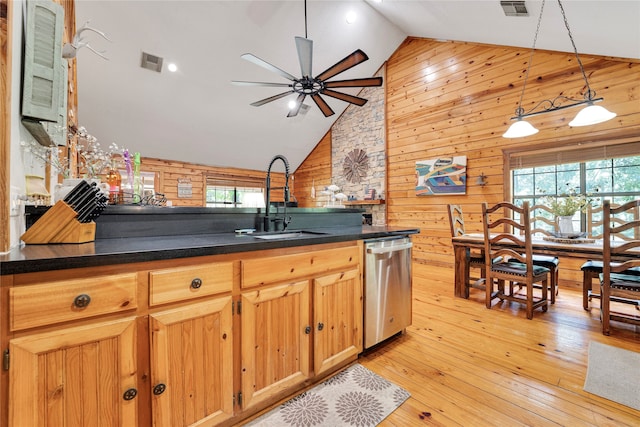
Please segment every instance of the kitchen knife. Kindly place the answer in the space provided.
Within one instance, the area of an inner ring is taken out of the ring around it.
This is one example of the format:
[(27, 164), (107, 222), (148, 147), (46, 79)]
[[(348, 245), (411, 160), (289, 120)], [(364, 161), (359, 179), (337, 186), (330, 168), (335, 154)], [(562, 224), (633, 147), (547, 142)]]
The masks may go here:
[(63, 201), (68, 204), (78, 196), (84, 193), (84, 191), (90, 186), (87, 182), (83, 180), (74, 187), (65, 197)]

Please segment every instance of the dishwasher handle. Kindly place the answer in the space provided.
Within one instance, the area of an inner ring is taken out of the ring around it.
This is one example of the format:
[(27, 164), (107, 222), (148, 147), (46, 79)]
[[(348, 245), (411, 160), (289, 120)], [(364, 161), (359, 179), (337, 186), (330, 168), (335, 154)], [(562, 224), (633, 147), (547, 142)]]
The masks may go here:
[(412, 247), (414, 243), (410, 242), (409, 242), (404, 244), (385, 247), (371, 248), (367, 248), (367, 253), (372, 254), (377, 254), (394, 252), (408, 249)]

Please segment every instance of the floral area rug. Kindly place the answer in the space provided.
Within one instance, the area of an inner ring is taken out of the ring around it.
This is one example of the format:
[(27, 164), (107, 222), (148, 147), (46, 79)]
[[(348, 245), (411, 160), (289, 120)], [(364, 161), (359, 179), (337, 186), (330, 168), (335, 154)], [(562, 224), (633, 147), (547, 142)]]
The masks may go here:
[(329, 427), (344, 426), (376, 426), (410, 396), (409, 392), (374, 373), (361, 365), (355, 364), (313, 388), (293, 398), (276, 408), (247, 424), (247, 426), (267, 427), (284, 426), (308, 427), (325, 426)]

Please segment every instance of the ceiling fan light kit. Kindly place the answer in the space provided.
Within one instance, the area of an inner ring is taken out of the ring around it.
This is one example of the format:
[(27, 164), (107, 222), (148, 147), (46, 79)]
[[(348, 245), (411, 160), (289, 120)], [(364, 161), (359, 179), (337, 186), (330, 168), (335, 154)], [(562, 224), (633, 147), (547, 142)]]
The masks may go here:
[(313, 41), (307, 38), (307, 17), (305, 0), (304, 4), (305, 14), (305, 37), (294, 37), (302, 76), (299, 78), (249, 53), (241, 55), (242, 58), (277, 74), (291, 82), (287, 83), (256, 82), (242, 81), (232, 81), (233, 84), (244, 86), (285, 87), (289, 89), (285, 92), (271, 96), (249, 104), (255, 106), (261, 106), (293, 94), (298, 94), (294, 107), (290, 109), (287, 117), (296, 117), (308, 95), (327, 118), (335, 113), (321, 95), (327, 96), (360, 106), (364, 105), (368, 101), (363, 98), (334, 90), (332, 88), (366, 87), (380, 87), (383, 82), (382, 77), (375, 77), (328, 81), (333, 77), (369, 59), (367, 55), (359, 48), (315, 77), (312, 75)]
[[(522, 107), (522, 103), (537, 39), (539, 33), (544, 7), (546, 0), (543, 0), (541, 6), (532, 48), (528, 63), (520, 99), (515, 114), (511, 119), (515, 121), (502, 136), (506, 138), (516, 138), (529, 136), (539, 132), (534, 126), (524, 120), (524, 118), (578, 106), (587, 105), (568, 125), (572, 127), (591, 125), (601, 123), (616, 117), (616, 114), (603, 107), (594, 105), (595, 102), (600, 102), (604, 98), (596, 98), (596, 93), (591, 89), (582, 63), (579, 56), (565, 13), (561, 0), (557, 0), (563, 19), (578, 64), (585, 83), (586, 91), (584, 95), (584, 100), (578, 100), (561, 95), (552, 100), (543, 100), (526, 113)], [(569, 104), (562, 104), (566, 101), (572, 102)]]

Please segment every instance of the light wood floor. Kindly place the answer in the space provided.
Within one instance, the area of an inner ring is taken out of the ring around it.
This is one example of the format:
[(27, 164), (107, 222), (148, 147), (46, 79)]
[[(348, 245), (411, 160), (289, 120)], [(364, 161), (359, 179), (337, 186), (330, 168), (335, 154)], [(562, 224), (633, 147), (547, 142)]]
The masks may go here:
[(592, 311), (583, 311), (580, 291), (561, 287), (556, 303), (545, 313), (536, 310), (533, 320), (527, 320), (522, 306), (505, 302), (490, 310), (485, 307), (483, 293), (473, 290), (469, 300), (453, 297), (453, 271), (429, 268), (414, 264), (413, 325), (402, 335), (380, 347), (365, 353), (359, 362), (373, 371), (403, 387), (411, 393), (411, 397), (380, 425), (385, 426), (441, 425), (446, 426), (640, 426), (640, 412), (583, 391), (587, 365), (587, 349), (591, 340), (640, 352), (640, 328), (614, 322), (611, 337), (602, 336), (597, 300)]

